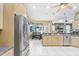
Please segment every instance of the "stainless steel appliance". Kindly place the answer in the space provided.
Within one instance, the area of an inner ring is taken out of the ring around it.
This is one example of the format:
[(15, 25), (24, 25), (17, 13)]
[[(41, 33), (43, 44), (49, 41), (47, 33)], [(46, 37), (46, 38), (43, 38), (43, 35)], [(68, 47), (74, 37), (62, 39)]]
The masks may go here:
[(70, 46), (71, 44), (71, 34), (65, 33), (64, 36), (64, 46)]
[(64, 26), (64, 46), (70, 46), (71, 44), (71, 35), (72, 27), (72, 23), (65, 23)]
[(29, 51), (29, 42), (27, 30), (27, 21), (26, 17), (25, 17), (21, 15), (15, 15), (14, 28), (14, 55), (17, 56), (23, 56), (28, 55)]

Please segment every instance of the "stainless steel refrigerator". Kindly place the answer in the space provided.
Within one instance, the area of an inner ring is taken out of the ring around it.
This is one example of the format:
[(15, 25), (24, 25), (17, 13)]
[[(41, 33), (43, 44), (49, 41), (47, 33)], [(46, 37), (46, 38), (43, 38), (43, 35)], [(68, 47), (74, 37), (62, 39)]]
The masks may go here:
[(27, 29), (28, 25), (27, 27), (28, 21), (27, 23), (27, 18), (21, 15), (17, 15), (15, 14), (14, 27), (14, 55), (17, 56), (25, 56), (29, 54), (29, 41)]

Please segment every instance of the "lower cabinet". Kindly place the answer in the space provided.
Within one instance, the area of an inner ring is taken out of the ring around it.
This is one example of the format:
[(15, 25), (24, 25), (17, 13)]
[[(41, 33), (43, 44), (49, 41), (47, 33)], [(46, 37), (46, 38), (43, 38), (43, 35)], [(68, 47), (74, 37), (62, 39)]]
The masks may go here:
[(72, 46), (79, 47), (79, 36), (71, 36), (71, 44)]
[(3, 56), (14, 56), (14, 48), (11, 49), (2, 55)]
[(43, 36), (42, 43), (44, 46), (62, 46), (63, 44), (63, 36)]
[(52, 37), (51, 41), (52, 45), (59, 46), (63, 45), (63, 36), (52, 36)]
[(43, 37), (42, 42), (42, 44), (45, 45), (51, 45), (51, 36), (43, 36), (42, 39)]
[(75, 20), (77, 21), (73, 21), (72, 26), (74, 30), (77, 29), (79, 30), (79, 20)]

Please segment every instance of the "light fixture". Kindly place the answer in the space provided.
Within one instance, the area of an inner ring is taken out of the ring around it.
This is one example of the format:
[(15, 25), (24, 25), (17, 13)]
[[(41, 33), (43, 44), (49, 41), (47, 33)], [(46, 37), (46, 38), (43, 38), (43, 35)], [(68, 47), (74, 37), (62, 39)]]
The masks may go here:
[(66, 8), (66, 6), (64, 5), (59, 6), (62, 8)]
[(73, 9), (76, 9), (76, 6), (73, 6)]
[(33, 6), (31, 7), (35, 9), (36, 7), (37, 6)]
[(49, 7), (51, 6), (46, 6), (47, 9), (51, 8)]
[(58, 20), (59, 23), (60, 21), (60, 23), (64, 21), (62, 20)]

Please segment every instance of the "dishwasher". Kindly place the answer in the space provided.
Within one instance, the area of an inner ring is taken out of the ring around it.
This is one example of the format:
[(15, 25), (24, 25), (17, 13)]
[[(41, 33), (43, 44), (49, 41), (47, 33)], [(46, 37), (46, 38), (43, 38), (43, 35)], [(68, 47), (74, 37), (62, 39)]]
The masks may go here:
[(64, 46), (70, 46), (71, 44), (71, 38), (70, 34), (64, 34)]

